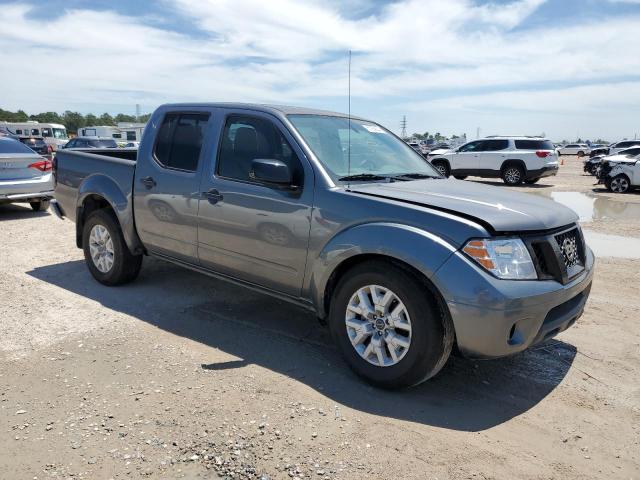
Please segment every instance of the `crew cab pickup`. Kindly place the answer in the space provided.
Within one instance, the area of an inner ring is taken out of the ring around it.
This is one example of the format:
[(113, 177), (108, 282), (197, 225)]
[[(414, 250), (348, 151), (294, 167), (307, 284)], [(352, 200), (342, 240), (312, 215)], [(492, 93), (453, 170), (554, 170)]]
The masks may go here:
[(341, 114), (291, 107), (220, 103), (164, 105), (157, 109), (149, 120), (135, 159), (135, 151), (59, 151), (55, 161), (55, 212), (76, 222), (76, 245), (83, 249), (89, 272), (102, 284), (115, 286), (135, 279), (146, 254), (291, 301), (308, 309), (327, 322), (334, 339), (348, 364), (360, 375), (378, 386), (393, 388), (415, 385), (435, 375), (446, 362), (454, 345), (466, 356), (488, 358), (515, 354), (570, 327), (583, 312), (592, 282), (594, 256), (585, 243), (575, 212), (543, 197), (443, 177), (433, 166), (391, 132), (374, 122)]

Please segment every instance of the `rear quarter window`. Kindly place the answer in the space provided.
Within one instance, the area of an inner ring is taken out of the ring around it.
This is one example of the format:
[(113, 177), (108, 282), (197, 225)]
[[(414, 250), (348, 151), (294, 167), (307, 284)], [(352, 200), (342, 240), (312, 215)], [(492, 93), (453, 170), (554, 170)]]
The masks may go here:
[[(516, 149), (527, 150), (554, 150), (554, 146), (552, 142), (547, 140), (515, 140), (515, 145)], [(572, 147), (570, 144), (566, 147)]]

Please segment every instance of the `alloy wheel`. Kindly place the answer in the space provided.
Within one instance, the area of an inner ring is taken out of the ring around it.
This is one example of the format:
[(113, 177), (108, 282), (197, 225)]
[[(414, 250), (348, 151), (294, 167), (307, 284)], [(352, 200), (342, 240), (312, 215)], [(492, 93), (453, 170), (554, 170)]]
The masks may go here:
[(91, 230), (89, 240), (89, 247), (92, 261), (96, 268), (102, 273), (107, 273), (112, 269), (114, 262), (114, 249), (112, 239), (107, 229), (102, 225), (96, 224)]
[(515, 168), (511, 168), (507, 169), (505, 173), (505, 180), (510, 184), (516, 184), (520, 182), (521, 178), (521, 174), (519, 170), (520, 169)]
[(616, 193), (623, 193), (627, 191), (629, 187), (629, 183), (627, 179), (623, 177), (615, 177), (611, 182), (611, 190)]
[(386, 287), (378, 285), (367, 285), (357, 290), (350, 299), (345, 314), (345, 323), (348, 336), (353, 347), (361, 358), (376, 366), (386, 367), (395, 365), (403, 359), (409, 350), (411, 343), (411, 320), (406, 307), (397, 295)]

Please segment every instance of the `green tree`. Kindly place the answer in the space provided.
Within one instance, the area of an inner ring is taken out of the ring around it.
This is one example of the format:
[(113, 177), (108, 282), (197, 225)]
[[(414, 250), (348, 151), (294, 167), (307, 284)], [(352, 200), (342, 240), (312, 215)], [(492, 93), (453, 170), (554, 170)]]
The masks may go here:
[(128, 115), (120, 113), (115, 116), (115, 122), (134, 122), (136, 121), (135, 116), (131, 115)]
[(105, 112), (98, 118), (100, 125), (108, 126), (112, 126), (116, 124), (115, 123), (113, 117), (109, 114)]
[(148, 122), (151, 116), (151, 113), (148, 113), (141, 115), (138, 120), (140, 121), (138, 122), (144, 123)]
[(85, 116), (85, 126), (97, 126), (99, 120), (97, 116), (96, 118), (96, 115), (90, 113)]
[(73, 133), (77, 133), (78, 129), (86, 125), (84, 116), (80, 113), (76, 112), (66, 111), (65, 112), (62, 119), (64, 124), (68, 131)]

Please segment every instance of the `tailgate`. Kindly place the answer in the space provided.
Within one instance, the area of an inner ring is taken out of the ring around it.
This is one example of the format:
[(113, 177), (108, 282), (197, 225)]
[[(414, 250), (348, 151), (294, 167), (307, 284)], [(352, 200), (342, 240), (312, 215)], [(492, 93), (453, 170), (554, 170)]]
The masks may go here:
[(34, 153), (32, 154), (0, 154), (0, 181), (23, 180), (27, 179), (38, 178), (42, 176), (44, 173), (36, 168), (30, 168), (29, 165), (30, 165), (43, 160), (43, 158)]

